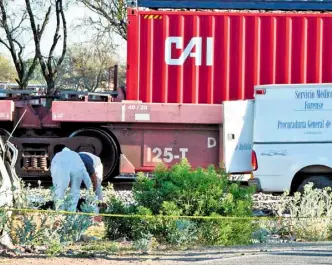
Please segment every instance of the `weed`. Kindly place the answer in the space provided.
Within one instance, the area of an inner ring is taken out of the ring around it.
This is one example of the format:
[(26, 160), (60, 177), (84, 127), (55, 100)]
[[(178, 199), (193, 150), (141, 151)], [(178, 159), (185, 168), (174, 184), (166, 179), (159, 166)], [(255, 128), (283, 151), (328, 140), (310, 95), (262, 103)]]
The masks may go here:
[(142, 236), (138, 239), (133, 242), (133, 248), (136, 250), (146, 253), (150, 252), (153, 248), (154, 244), (156, 241), (152, 234), (148, 233), (144, 234), (142, 234)]
[(60, 254), (64, 251), (65, 247), (63, 243), (61, 243), (59, 238), (54, 238), (56, 239), (51, 239), (48, 243), (48, 247), (45, 252), (45, 253), (47, 256), (52, 257), (56, 256)]
[(270, 220), (264, 220), (259, 223), (260, 227), (269, 230), (271, 235), (276, 234), (282, 236), (287, 236), (298, 240), (313, 241), (330, 240), (332, 237), (332, 197), (331, 188), (326, 188), (322, 190), (313, 188), (313, 183), (309, 183), (304, 188), (304, 194), (297, 192), (292, 196), (289, 196), (289, 192), (285, 191), (281, 198), (281, 202), (278, 211), (278, 215), (282, 218), (276, 221)]
[(93, 241), (79, 247), (81, 248), (79, 249), (83, 251), (103, 252), (110, 253), (114, 253), (118, 252), (119, 248), (118, 244), (116, 242), (104, 241)]
[[(72, 204), (71, 196), (67, 192), (63, 201), (56, 203), (55, 208), (56, 212), (51, 214), (43, 213), (30, 213), (17, 211), (13, 213), (7, 223), (8, 223), (9, 232), (13, 241), (13, 243), (22, 245), (23, 244), (49, 245), (53, 239), (55, 248), (58, 241), (62, 244), (78, 241), (84, 232), (92, 225), (92, 221), (91, 217), (87, 216), (71, 214), (67, 215), (58, 214), (59, 204), (65, 205), (65, 207)], [(16, 195), (15, 206), (18, 209), (36, 207), (40, 206), (45, 201), (43, 200), (37, 199), (33, 202), (27, 197), (30, 193), (31, 190), (30, 185), (27, 186), (21, 181), (21, 191), (19, 195)], [(92, 190), (87, 192), (86, 201), (81, 207), (82, 212), (94, 212), (96, 209), (96, 197)], [(38, 190), (43, 189), (40, 184)]]

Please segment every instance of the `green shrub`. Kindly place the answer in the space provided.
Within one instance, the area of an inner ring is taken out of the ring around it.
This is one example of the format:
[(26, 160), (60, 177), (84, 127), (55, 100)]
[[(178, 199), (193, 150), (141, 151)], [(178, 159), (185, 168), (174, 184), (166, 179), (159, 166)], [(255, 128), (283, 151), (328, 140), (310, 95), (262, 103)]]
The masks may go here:
[(182, 215), (182, 210), (180, 210), (174, 202), (168, 202), (166, 201), (162, 203), (162, 208), (158, 214), (154, 218), (148, 219), (146, 221), (145, 229), (142, 229), (141, 222), (140, 225), (137, 229), (143, 231), (150, 231), (147, 233), (152, 233), (159, 243), (164, 243), (168, 244), (181, 246), (198, 240), (196, 235), (197, 231), (196, 223), (185, 219), (180, 219), (176, 217)]
[(159, 165), (154, 172), (155, 178), (149, 178), (143, 175), (139, 175), (139, 177), (133, 188), (134, 196), (138, 204), (152, 210), (152, 214), (158, 214), (162, 207), (163, 202), (168, 201), (174, 202), (184, 215), (191, 216), (208, 216), (212, 213), (217, 213), (223, 215), (227, 215), (248, 216), (252, 210), (252, 195), (254, 192), (253, 188), (242, 188), (236, 183), (230, 183), (227, 178), (227, 174), (221, 170), (217, 171), (212, 165), (205, 169), (199, 168), (195, 170), (191, 170), (189, 163), (184, 159), (182, 162), (174, 166), (169, 170), (162, 165)]
[[(206, 245), (220, 245), (227, 246), (238, 245), (242, 245), (251, 243), (252, 236), (253, 232), (257, 229), (256, 223), (250, 220), (246, 219), (214, 219), (210, 220), (205, 220), (200, 224), (200, 228), (199, 238), (202, 243)], [(220, 217), (220, 215), (212, 214), (211, 217)]]
[[(118, 239), (122, 237), (129, 239), (133, 239), (133, 231), (132, 229), (135, 221), (133, 218), (111, 217), (103, 217), (103, 220), (105, 223), (106, 230), (105, 231), (107, 238), (113, 240)], [(110, 195), (107, 202), (108, 207), (104, 213), (111, 214), (126, 214), (128, 215), (135, 214), (137, 211), (136, 207), (131, 205), (130, 206), (126, 205), (117, 199), (115, 195)]]
[(137, 205), (126, 206), (113, 197), (109, 201), (109, 207), (106, 213), (123, 214), (133, 214), (155, 216), (143, 218), (106, 218), (107, 237), (111, 239), (122, 237), (137, 240), (151, 235), (160, 243), (166, 243), (176, 245), (184, 245), (199, 242), (212, 245), (216, 244), (223, 245), (244, 244), (249, 242), (254, 228), (250, 220), (241, 220), (236, 222), (232, 220), (209, 220), (178, 218), (176, 216), (220, 216), (249, 217), (252, 213), (252, 195), (255, 189), (241, 187), (236, 183), (229, 182), (226, 173), (222, 170), (216, 170), (212, 165), (206, 169), (199, 168), (193, 171), (187, 160), (182, 160), (182, 162), (168, 169), (163, 165), (158, 165), (155, 170), (153, 179), (140, 174), (133, 188), (133, 192)]

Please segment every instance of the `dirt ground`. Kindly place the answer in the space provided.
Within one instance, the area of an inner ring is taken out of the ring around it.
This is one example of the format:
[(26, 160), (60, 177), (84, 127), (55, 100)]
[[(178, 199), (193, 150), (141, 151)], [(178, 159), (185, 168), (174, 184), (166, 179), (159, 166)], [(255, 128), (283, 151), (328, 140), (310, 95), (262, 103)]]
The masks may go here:
[(294, 243), (266, 244), (243, 247), (219, 247), (193, 250), (189, 251), (181, 251), (153, 253), (145, 255), (97, 255), (84, 258), (67, 256), (65, 257), (49, 258), (44, 256), (37, 256), (29, 255), (8, 259), (0, 258), (0, 264), (17, 265), (86, 265), (90, 264), (101, 265), (117, 264), (121, 265), (130, 264), (136, 265), (141, 264), (176, 265), (195, 263), (196, 265), (213, 264), (237, 264), (241, 265), (246, 264), (315, 264), (331, 264), (332, 260), (332, 242), (318, 242), (316, 243)]

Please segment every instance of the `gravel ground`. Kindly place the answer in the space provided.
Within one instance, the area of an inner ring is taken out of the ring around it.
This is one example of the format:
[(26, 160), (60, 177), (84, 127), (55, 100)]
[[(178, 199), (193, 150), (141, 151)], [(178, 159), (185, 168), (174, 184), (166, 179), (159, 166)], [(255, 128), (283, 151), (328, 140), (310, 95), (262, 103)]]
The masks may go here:
[(144, 264), (173, 265), (190, 264), (203, 265), (207, 264), (236, 265), (253, 264), (257, 265), (276, 264), (291, 264), (296, 265), (313, 264), (332, 264), (332, 242), (318, 242), (316, 243), (298, 243), (276, 244), (265, 244), (248, 246), (232, 247), (220, 247), (204, 248), (185, 251), (161, 252), (157, 252), (146, 255), (135, 254), (119, 255), (106, 255), (87, 258), (69, 256), (56, 258), (48, 258), (44, 256), (39, 256), (27, 255), (19, 258), (5, 259), (0, 260), (0, 264), (17, 265), (24, 265), (28, 264), (39, 265), (81, 265), (96, 264), (101, 265), (114, 264), (123, 265), (131, 264), (135, 265)]
[(253, 195), (253, 200), (254, 204), (253, 207), (255, 211), (262, 211), (266, 213), (267, 214), (271, 214), (277, 211), (280, 202), (281, 196), (272, 195), (272, 194), (257, 193)]

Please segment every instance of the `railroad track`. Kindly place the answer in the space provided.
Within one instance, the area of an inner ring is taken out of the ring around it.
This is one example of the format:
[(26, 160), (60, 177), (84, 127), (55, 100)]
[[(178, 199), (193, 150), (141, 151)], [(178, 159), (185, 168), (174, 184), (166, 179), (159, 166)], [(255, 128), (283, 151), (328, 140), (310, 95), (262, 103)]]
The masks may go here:
[[(277, 211), (280, 200), (280, 196), (278, 195), (259, 193), (255, 193), (253, 196), (253, 211), (255, 215), (273, 215)], [(117, 198), (126, 204), (130, 204), (135, 202), (133, 196), (132, 189), (134, 181), (128, 182), (130, 181), (117, 181), (112, 183), (114, 191), (115, 192), (111, 192), (116, 195)], [(31, 186), (31, 191), (29, 192), (28, 199), (35, 202), (39, 202), (51, 200), (51, 194), (49, 189), (48, 189), (50, 185), (45, 185), (42, 182), (42, 188), (35, 187)], [(108, 197), (109, 195), (107, 190), (104, 194), (104, 197)], [(103, 186), (107, 186), (106, 182)]]

